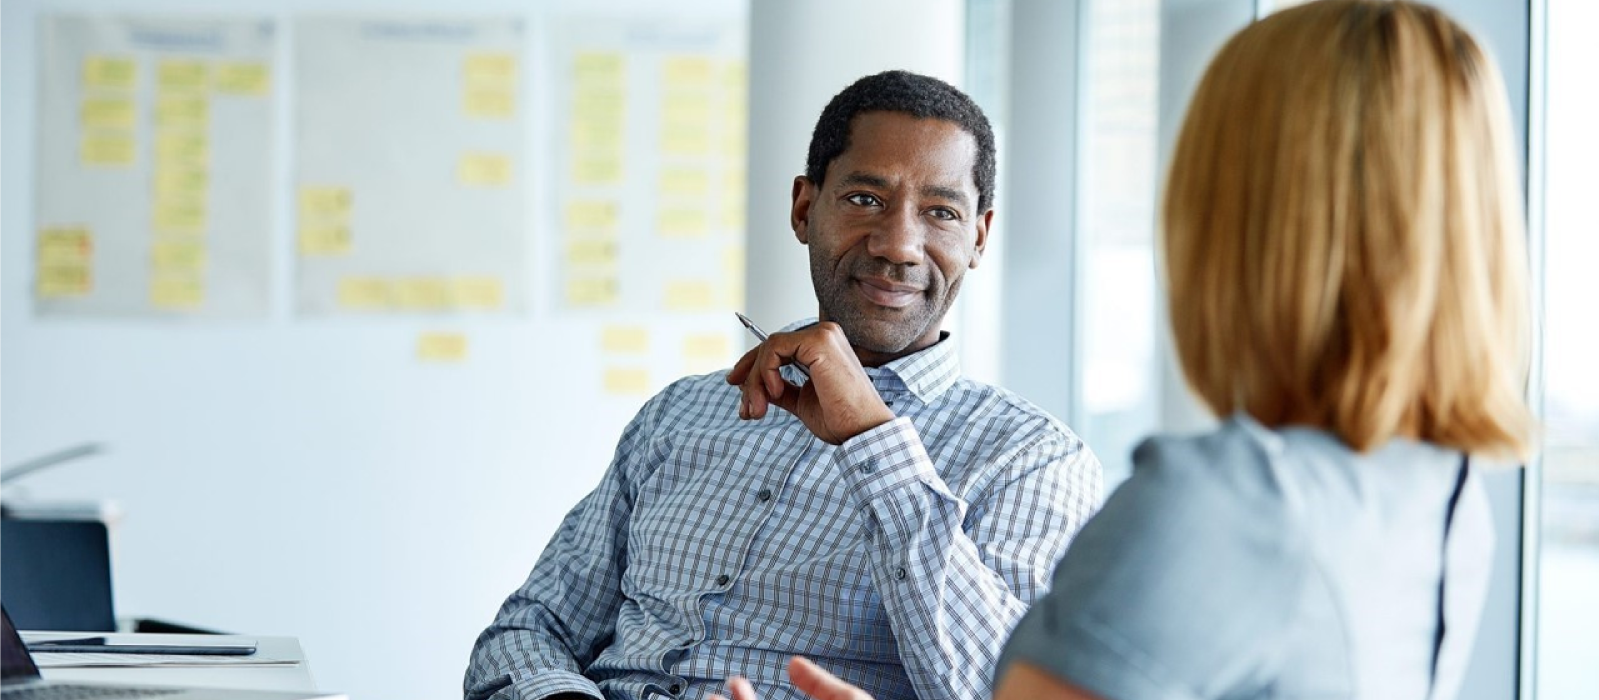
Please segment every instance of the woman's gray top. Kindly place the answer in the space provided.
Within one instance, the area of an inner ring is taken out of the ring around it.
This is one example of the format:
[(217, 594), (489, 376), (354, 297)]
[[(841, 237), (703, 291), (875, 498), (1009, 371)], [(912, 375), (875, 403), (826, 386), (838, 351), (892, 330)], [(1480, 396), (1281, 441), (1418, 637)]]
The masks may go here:
[[(1309, 429), (1268, 430), (1246, 416), (1234, 416), (1209, 435), (1149, 438), (1134, 452), (1134, 472), (1079, 534), (1055, 571), (1052, 591), (1027, 614), (1010, 639), (999, 667), (1023, 659), (1088, 691), (1113, 700), (1220, 698), (1452, 698), (1459, 686), (1487, 589), (1493, 531), (1487, 501), (1476, 477), (1468, 475), (1460, 488), (1444, 553), (1445, 525), (1462, 467), (1461, 454), (1426, 443), (1396, 440), (1368, 454), (1355, 453), (1330, 433)], [(1442, 611), (1446, 630), (1433, 671), (1440, 612), (1440, 578), (1447, 576)]]

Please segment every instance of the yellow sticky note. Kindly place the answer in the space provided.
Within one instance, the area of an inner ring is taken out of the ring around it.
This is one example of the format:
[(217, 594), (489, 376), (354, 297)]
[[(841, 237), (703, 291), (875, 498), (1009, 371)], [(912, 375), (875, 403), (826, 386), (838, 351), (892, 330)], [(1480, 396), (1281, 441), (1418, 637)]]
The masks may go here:
[(82, 266), (87, 267), (92, 257), (93, 249), (92, 237), (86, 227), (52, 227), (41, 230), (38, 237), (37, 260), (40, 266)]
[(300, 217), (304, 220), (346, 220), (353, 202), (353, 198), (349, 189), (345, 187), (321, 186), (305, 186), (300, 188), (299, 199)]
[(156, 123), (159, 128), (205, 128), (209, 120), (209, 102), (205, 97), (176, 94), (165, 94), (158, 97), (156, 108)]
[(136, 149), (133, 134), (129, 132), (91, 132), (83, 135), (80, 141), (80, 155), (83, 164), (91, 166), (124, 166), (134, 163)]
[(393, 282), (392, 290), (394, 303), (398, 308), (415, 311), (430, 311), (446, 309), (450, 304), (450, 290), (446, 279), (434, 277), (399, 278)]
[(514, 92), (504, 88), (484, 88), (478, 89), (470, 88), (464, 92), (463, 103), (463, 111), (468, 117), (490, 119), (508, 119), (514, 116), (515, 110)]
[(573, 98), (573, 120), (579, 122), (597, 122), (619, 124), (624, 120), (625, 96), (621, 91), (586, 91), (575, 94)]
[(707, 236), (709, 232), (708, 216), (704, 209), (689, 207), (673, 207), (662, 209), (657, 215), (657, 232), (664, 238), (694, 238)]
[(667, 94), (663, 100), (661, 117), (664, 122), (671, 123), (704, 124), (709, 122), (711, 117), (711, 105), (704, 92), (681, 92)]
[(80, 120), (84, 129), (98, 128), (132, 129), (134, 125), (136, 112), (134, 100), (130, 97), (85, 98), (80, 107)]
[(455, 306), (468, 309), (489, 310), (498, 310), (503, 306), (504, 300), (503, 284), (499, 278), (487, 276), (470, 276), (451, 279), (451, 293)]
[(747, 93), (748, 85), (748, 76), (747, 63), (743, 61), (729, 61), (723, 68), (722, 76), (724, 89), (728, 92), (730, 97), (737, 97)]
[(731, 357), (729, 340), (726, 334), (693, 334), (686, 337), (683, 342), (684, 372), (691, 375), (709, 373), (727, 366)]
[(161, 90), (185, 89), (202, 90), (207, 86), (208, 69), (205, 63), (199, 60), (183, 59), (167, 59), (159, 62), (157, 70), (157, 84)]
[(178, 198), (194, 199), (205, 197), (208, 189), (209, 175), (204, 168), (164, 164), (158, 164), (153, 174), (155, 191), (157, 199)]
[(574, 79), (581, 84), (594, 84), (621, 85), (625, 68), (625, 58), (621, 52), (579, 52), (574, 57)]
[(436, 362), (460, 362), (466, 359), (468, 347), (466, 336), (460, 333), (444, 332), (428, 332), (421, 335), (418, 340), (417, 349), (418, 359), (423, 361)]
[(618, 258), (616, 241), (605, 238), (579, 238), (568, 240), (566, 244), (566, 261), (569, 266), (590, 268), (615, 266)]
[(87, 295), (92, 289), (92, 278), (90, 266), (86, 262), (82, 264), (60, 265), (41, 265), (37, 268), (36, 291), (41, 298), (58, 298), (82, 296)]
[(685, 337), (683, 344), (683, 353), (686, 358), (711, 360), (719, 362), (725, 361), (730, 353), (730, 343), (727, 334), (692, 334)]
[(464, 77), (467, 84), (473, 86), (494, 86), (501, 87), (508, 86), (515, 82), (517, 64), (516, 57), (510, 53), (494, 52), (486, 52), (467, 55), (464, 66)]
[(704, 169), (700, 168), (670, 167), (663, 167), (660, 172), (659, 179), (660, 194), (670, 196), (701, 197), (708, 195), (709, 190), (709, 177)]
[(623, 164), (620, 154), (603, 153), (591, 155), (576, 155), (572, 163), (572, 178), (575, 183), (581, 185), (603, 185), (620, 183), (623, 178)]
[(297, 236), (299, 253), (306, 256), (346, 255), (351, 249), (351, 234), (349, 226), (337, 224), (302, 223)]
[(647, 354), (649, 346), (649, 333), (647, 328), (640, 326), (608, 326), (602, 330), (601, 344), (604, 352), (611, 354)]
[(574, 151), (589, 152), (595, 151), (620, 152), (623, 142), (623, 125), (617, 120), (593, 121), (574, 121), (571, 126), (571, 146)]
[(705, 124), (664, 124), (660, 135), (663, 152), (672, 155), (700, 156), (708, 154), (710, 150), (711, 135), (709, 126)]
[(338, 303), (342, 308), (350, 310), (379, 310), (389, 307), (391, 296), (391, 285), (388, 280), (378, 277), (345, 277), (339, 280), (337, 293)]
[(131, 58), (122, 58), (102, 56), (91, 56), (84, 61), (82, 72), (83, 86), (87, 88), (127, 90), (133, 89), (136, 83), (137, 69), (135, 60)]
[(200, 306), (204, 300), (205, 287), (203, 278), (197, 274), (172, 274), (154, 276), (150, 282), (150, 301), (155, 307), (188, 309)]
[(159, 239), (152, 244), (151, 253), (151, 265), (158, 272), (187, 272), (192, 273), (204, 270), (207, 262), (206, 247), (205, 241), (188, 239)]
[(675, 280), (667, 283), (662, 304), (667, 311), (707, 311), (715, 308), (716, 300), (715, 287), (705, 280)]
[(565, 208), (566, 227), (569, 232), (601, 229), (609, 231), (615, 229), (619, 220), (619, 205), (613, 201), (580, 200), (568, 202)]
[(179, 197), (156, 199), (154, 205), (153, 226), (160, 231), (194, 233), (202, 231), (206, 227), (207, 210), (204, 200)]
[(566, 296), (568, 304), (578, 307), (593, 307), (613, 305), (618, 298), (618, 284), (614, 277), (604, 276), (602, 277), (579, 277), (568, 279), (566, 283)]
[(156, 137), (155, 152), (158, 167), (204, 168), (208, 163), (210, 154), (209, 141), (203, 133), (190, 131), (160, 131)]
[(217, 92), (239, 96), (258, 97), (265, 96), (270, 88), (270, 71), (264, 63), (256, 62), (225, 62), (218, 65), (215, 72), (214, 87)]
[(712, 62), (708, 57), (700, 56), (677, 56), (668, 58), (663, 63), (663, 75), (666, 86), (673, 87), (708, 85), (712, 79), (713, 71)]
[(504, 186), (511, 181), (512, 169), (509, 157), (502, 154), (481, 152), (470, 152), (462, 155), (458, 163), (457, 172), (458, 181), (463, 185), (485, 187), (495, 187)]
[(606, 393), (616, 395), (643, 395), (648, 393), (648, 370), (643, 368), (623, 367), (612, 367), (606, 369), (604, 375), (604, 389)]

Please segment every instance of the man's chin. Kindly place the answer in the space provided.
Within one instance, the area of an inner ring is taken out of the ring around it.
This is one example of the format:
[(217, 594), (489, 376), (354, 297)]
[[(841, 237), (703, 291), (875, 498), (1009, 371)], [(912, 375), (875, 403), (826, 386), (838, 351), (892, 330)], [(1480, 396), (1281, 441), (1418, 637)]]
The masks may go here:
[(844, 326), (845, 333), (854, 348), (874, 353), (892, 355), (904, 352), (920, 337), (920, 333), (906, 328), (904, 320), (897, 323), (886, 321), (873, 320), (857, 322)]

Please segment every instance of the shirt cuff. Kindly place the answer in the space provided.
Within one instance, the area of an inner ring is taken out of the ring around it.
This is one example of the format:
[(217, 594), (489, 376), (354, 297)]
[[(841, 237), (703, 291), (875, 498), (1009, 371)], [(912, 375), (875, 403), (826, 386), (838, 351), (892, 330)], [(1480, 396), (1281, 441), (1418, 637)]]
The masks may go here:
[(852, 438), (841, 445), (835, 456), (836, 465), (848, 491), (858, 503), (866, 503), (892, 490), (920, 483), (941, 492), (946, 491), (910, 418), (898, 417)]
[(560, 693), (579, 693), (597, 698), (603, 698), (601, 691), (593, 681), (582, 675), (567, 670), (541, 670), (509, 687), (511, 692), (502, 696), (497, 694), (496, 699), (503, 697), (513, 700), (536, 700)]

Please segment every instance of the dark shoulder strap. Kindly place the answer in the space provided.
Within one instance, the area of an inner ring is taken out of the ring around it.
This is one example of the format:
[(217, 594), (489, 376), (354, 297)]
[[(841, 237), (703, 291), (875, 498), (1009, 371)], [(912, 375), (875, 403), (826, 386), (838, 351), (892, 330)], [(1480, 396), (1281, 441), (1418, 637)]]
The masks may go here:
[(1448, 559), (1448, 540), (1450, 530), (1469, 470), (1469, 455), (1462, 454), (1454, 486), (1447, 505), (1444, 522), (1442, 545), (1442, 551), (1437, 600), (1437, 624), (1433, 645), (1430, 677), (1434, 686), (1436, 685), (1439, 659), (1446, 632), (1445, 603), (1445, 590), (1447, 581)]

